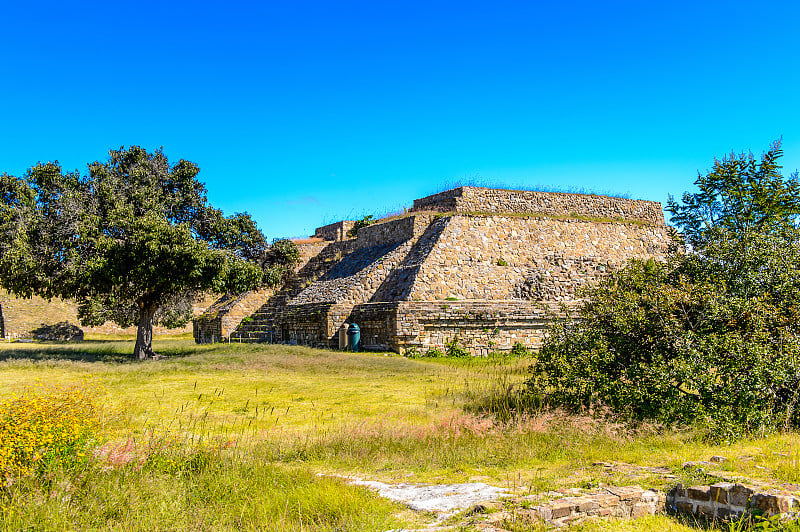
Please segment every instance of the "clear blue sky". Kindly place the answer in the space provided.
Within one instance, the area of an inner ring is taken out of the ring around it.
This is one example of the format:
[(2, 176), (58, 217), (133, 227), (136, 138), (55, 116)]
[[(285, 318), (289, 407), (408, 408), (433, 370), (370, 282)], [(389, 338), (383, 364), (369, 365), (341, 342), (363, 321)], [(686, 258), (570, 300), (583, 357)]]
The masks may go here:
[(710, 168), (714, 156), (751, 149), (758, 154), (783, 135), (786, 173), (800, 167), (800, 1), (661, 2), (349, 1), (217, 2), (49, 2), (0, 0), (0, 170), (19, 176), (37, 161), (58, 160), (68, 169), (81, 169), (121, 145), (162, 146), (170, 160), (187, 159), (199, 164), (212, 204), (228, 212), (250, 211), (268, 237), (307, 235), (324, 222), (399, 209), (449, 183), (472, 178), (515, 185), (590, 189), (661, 201), (691, 188), (697, 172)]

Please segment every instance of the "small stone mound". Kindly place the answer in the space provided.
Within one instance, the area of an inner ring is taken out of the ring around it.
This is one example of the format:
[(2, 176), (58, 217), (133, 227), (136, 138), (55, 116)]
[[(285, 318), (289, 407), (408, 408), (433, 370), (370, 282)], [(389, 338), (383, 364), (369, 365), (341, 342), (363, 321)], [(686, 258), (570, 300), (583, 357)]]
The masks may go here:
[(43, 324), (38, 328), (30, 332), (36, 340), (54, 341), (68, 341), (79, 342), (84, 340), (84, 331), (77, 326), (68, 322), (59, 322), (59, 323), (48, 325)]

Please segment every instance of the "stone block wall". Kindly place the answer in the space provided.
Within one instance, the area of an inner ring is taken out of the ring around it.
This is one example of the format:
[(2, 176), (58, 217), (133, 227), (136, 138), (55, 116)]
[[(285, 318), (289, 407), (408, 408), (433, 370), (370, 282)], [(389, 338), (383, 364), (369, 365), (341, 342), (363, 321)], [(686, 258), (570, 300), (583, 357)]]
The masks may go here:
[(605, 517), (622, 518), (636, 518), (657, 513), (661, 507), (661, 498), (659, 493), (653, 490), (645, 490), (637, 486), (629, 486), (615, 487), (611, 486), (595, 493), (584, 494), (579, 496), (565, 497), (531, 507), (526, 516), (543, 522), (550, 526), (559, 528)]
[(473, 213), (505, 213), (536, 214), (563, 217), (575, 216), (605, 219), (636, 221), (656, 225), (664, 225), (663, 211), (659, 202), (626, 199), (600, 195), (507, 190), (478, 187), (459, 187), (438, 194), (415, 200), (412, 211), (427, 211)]
[(284, 309), (280, 317), (280, 327), (267, 333), (275, 335), (274, 341), (316, 347), (329, 347), (331, 334), (329, 334), (329, 314), (333, 303), (326, 302), (292, 306)]
[(422, 233), (429, 224), (431, 219), (431, 215), (412, 215), (381, 222), (379, 222), (359, 229), (356, 236), (356, 249), (368, 248), (406, 241), (415, 237)]
[(340, 241), (349, 238), (346, 233), (353, 228), (355, 221), (344, 220), (346, 221), (340, 221), (317, 228), (313, 236), (316, 238), (320, 238), (327, 241)]
[(752, 488), (739, 483), (722, 482), (707, 486), (684, 487), (681, 483), (668, 492), (666, 500), (667, 509), (678, 513), (682, 513), (710, 519), (719, 519), (736, 518), (750, 511), (756, 511), (767, 516), (796, 513), (800, 510), (800, 499), (790, 494), (773, 491), (759, 492)]
[(632, 257), (664, 259), (669, 239), (666, 227), (614, 222), (599, 222), (528, 217), (498, 216), (454, 215), (449, 217), (443, 232), (421, 266), (414, 280), (409, 299), (427, 301), (451, 298), (462, 299), (504, 300), (518, 298), (541, 300), (567, 300), (573, 297), (575, 288), (625, 263)]
[(510, 351), (517, 342), (534, 349), (540, 346), (548, 326), (554, 318), (564, 317), (559, 308), (535, 302), (505, 301), (444, 301), (432, 302), (399, 301), (393, 302), (370, 303), (355, 306), (345, 321), (357, 323), (361, 330), (362, 344), (367, 349), (387, 349), (402, 353), (414, 349), (422, 353), (432, 349), (445, 350), (450, 342), (456, 339), (459, 345), (475, 355), (485, 355), (497, 351)]

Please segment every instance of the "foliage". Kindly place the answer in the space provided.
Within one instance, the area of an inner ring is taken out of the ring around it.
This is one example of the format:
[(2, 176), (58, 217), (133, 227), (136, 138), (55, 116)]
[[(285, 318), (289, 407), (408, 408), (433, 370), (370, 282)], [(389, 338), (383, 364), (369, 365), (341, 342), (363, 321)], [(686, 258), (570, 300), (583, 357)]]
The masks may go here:
[(752, 531), (775, 532), (800, 532), (800, 521), (787, 519), (781, 515), (776, 515), (769, 517), (750, 513), (746, 513), (739, 519), (726, 524), (725, 532), (747, 532)]
[(499, 258), (496, 264), (499, 266), (508, 266), (508, 262), (502, 258)]
[(410, 348), (406, 349), (403, 355), (408, 358), (418, 358), (422, 356), (422, 354), (418, 348), (419, 347), (413, 346)]
[(795, 408), (800, 384), (800, 340), (796, 325), (797, 306), (784, 310), (764, 298), (737, 297), (728, 290), (723, 282), (697, 276), (698, 257), (675, 258), (667, 264), (637, 261), (590, 291), (590, 301), (582, 307), (578, 321), (560, 323), (553, 327), (537, 359), (533, 376), (528, 382), (530, 393), (546, 396), (551, 403), (592, 410), (605, 407), (637, 419), (652, 419), (667, 423), (705, 421), (714, 437), (729, 438), (748, 432), (798, 425), (800, 418)]
[(367, 215), (354, 222), (353, 227), (347, 232), (347, 236), (351, 237), (355, 237), (357, 233), (360, 228), (366, 227), (374, 223), (373, 215)]
[(23, 180), (3, 174), (0, 184), (0, 284), (17, 295), (70, 298), (78, 301), (80, 320), (85, 325), (98, 325), (110, 320), (124, 327), (137, 324), (140, 332), (134, 355), (143, 358), (152, 354), (152, 325), (157, 322), (169, 327), (185, 324), (191, 317), (192, 303), (201, 291), (241, 292), (267, 281), (278, 283), (273, 267), (285, 267), (297, 257), (291, 246), (277, 242), (270, 248), (248, 214), (238, 214), (228, 217), (208, 205), (204, 185), (196, 178), (199, 168), (185, 159), (171, 166), (161, 150), (150, 153), (136, 145), (127, 149), (112, 150), (107, 161), (90, 163), (87, 176), (63, 171), (57, 163), (39, 164), (28, 170)]
[(787, 222), (793, 222), (800, 213), (800, 181), (796, 172), (789, 177), (781, 176), (778, 161), (783, 154), (780, 141), (775, 141), (758, 162), (752, 153), (732, 154), (720, 160), (715, 159), (712, 170), (704, 175), (700, 174), (695, 182), (700, 192), (685, 192), (680, 203), (670, 196), (666, 210), (672, 214), (671, 222), (680, 227), (685, 240), (692, 248), (700, 249), (726, 235), (744, 236), (753, 233), (767, 233), (783, 228)]
[(69, 464), (85, 459), (89, 443), (95, 441), (100, 422), (101, 409), (98, 402), (101, 391), (96, 387), (84, 384), (67, 386), (32, 386), (0, 405), (0, 481), (6, 482), (42, 471), (48, 467)]
[(523, 344), (517, 341), (512, 347), (511, 352), (510, 350), (510, 355), (514, 357), (525, 357), (531, 354), (530, 350)]
[(693, 251), (687, 255), (674, 251), (666, 262), (632, 261), (627, 267), (586, 291), (587, 301), (580, 307), (576, 321), (559, 323), (550, 331), (528, 382), (529, 393), (558, 405), (591, 411), (605, 408), (635, 419), (651, 419), (666, 423), (703, 423), (713, 439), (733, 439), (743, 434), (800, 426), (797, 404), (800, 387), (800, 236), (794, 225), (795, 208), (787, 197), (797, 187), (796, 176), (783, 183), (774, 173), (780, 152), (778, 143), (765, 154), (759, 167), (751, 156), (741, 155), (716, 163), (713, 171), (699, 180), (701, 195), (684, 195), (685, 205), (671, 205)]
[(454, 358), (465, 358), (470, 356), (469, 352), (464, 348), (457, 336), (454, 337), (454, 338), (445, 344), (446, 348), (446, 356)]

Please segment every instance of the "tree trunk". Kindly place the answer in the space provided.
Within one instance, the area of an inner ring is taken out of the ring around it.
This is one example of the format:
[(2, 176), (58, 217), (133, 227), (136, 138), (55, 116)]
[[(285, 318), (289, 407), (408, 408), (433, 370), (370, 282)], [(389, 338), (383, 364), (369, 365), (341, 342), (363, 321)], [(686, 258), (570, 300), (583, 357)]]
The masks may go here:
[(134, 352), (134, 357), (143, 360), (156, 355), (152, 348), (153, 328), (153, 317), (158, 307), (155, 305), (140, 305), (140, 315), (137, 332), (137, 337)]

